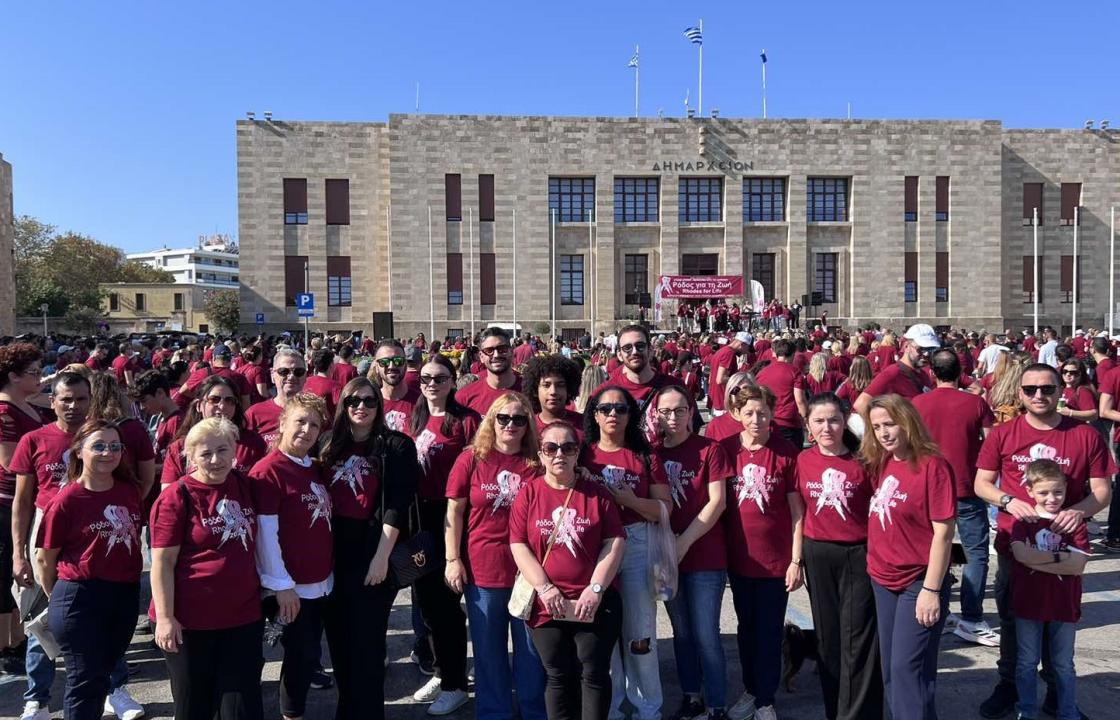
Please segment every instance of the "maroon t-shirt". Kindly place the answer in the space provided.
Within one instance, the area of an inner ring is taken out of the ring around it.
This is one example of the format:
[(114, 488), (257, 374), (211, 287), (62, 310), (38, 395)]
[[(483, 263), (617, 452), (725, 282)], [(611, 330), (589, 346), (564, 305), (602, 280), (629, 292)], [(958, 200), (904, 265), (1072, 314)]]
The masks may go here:
[(804, 379), (805, 387), (808, 397), (812, 397), (827, 392), (834, 392), (840, 385), (844, 381), (844, 377), (832, 371), (826, 371), (821, 380), (817, 380), (810, 376), (806, 375)]
[[(583, 437), (584, 418), (583, 414), (566, 408), (563, 413), (563, 421), (567, 422), (575, 428), (577, 435), (577, 441), (582, 443)], [(540, 414), (533, 416), (539, 437), (539, 435), (548, 424), (542, 421)]]
[(335, 515), (352, 519), (369, 520), (379, 505), (380, 491), (379, 463), (377, 459), (351, 452), (342, 456), (330, 467), (324, 467), (322, 473), (322, 481), (329, 491)]
[(266, 368), (258, 364), (251, 363), (243, 366), (237, 370), (245, 379), (250, 389), (249, 396), (252, 403), (259, 402), (266, 397), (259, 392), (257, 385), (262, 384), (267, 387), (270, 383), (269, 373)]
[[(1058, 575), (1034, 570), (1019, 562), (1015, 562), (1012, 571), (1012, 607), (1015, 617), (1042, 622), (1078, 622), (1081, 618), (1082, 575)], [(1029, 548), (1050, 553), (1067, 551), (1091, 554), (1087, 526), (1083, 522), (1071, 533), (1059, 533), (1051, 529), (1051, 520), (1040, 518), (1037, 522), (1015, 521), (1010, 536), (1010, 543), (1021, 542)]]
[[(235, 449), (234, 470), (247, 474), (254, 464), (267, 454), (268, 448), (262, 439), (254, 432), (242, 429), (239, 433), (239, 439)], [(161, 485), (171, 485), (183, 476), (194, 472), (195, 468), (189, 461), (186, 455), (184, 439), (177, 439), (169, 447), (162, 467), (160, 481)]]
[[(1120, 409), (1120, 372), (1113, 369), (1107, 372), (1099, 383), (1099, 390), (1101, 394), (1108, 394), (1112, 396), (1113, 402), (1113, 410)], [(1120, 423), (1113, 422), (1113, 443), (1120, 443)]]
[(610, 386), (619, 387), (625, 390), (641, 405), (648, 396), (663, 387), (671, 385), (682, 385), (678, 378), (658, 372), (653, 375), (648, 383), (638, 384), (632, 381), (621, 367), (618, 371), (610, 375), (607, 381), (602, 384), (595, 390), (595, 394), (600, 390)]
[(738, 436), (729, 437), (720, 443), (732, 463), (735, 474), (729, 483), (727, 508), (724, 517), (727, 540), (729, 572), (740, 576), (758, 578), (784, 577), (792, 559), (793, 528), (788, 495), (796, 491), (794, 476), (796, 449), (778, 434), (772, 434), (765, 446), (753, 451), (744, 448)]
[(125, 372), (128, 371), (135, 373), (139, 370), (139, 363), (136, 356), (126, 357), (123, 355), (118, 355), (111, 363), (111, 367), (119, 384), (124, 385), (126, 381)]
[[(542, 478), (524, 485), (517, 497), (510, 512), (509, 542), (527, 545), (539, 562), (543, 561), (554, 526), (559, 523), (552, 549), (543, 565), (547, 577), (567, 599), (577, 599), (590, 582), (604, 542), (611, 538), (624, 536), (617, 506), (605, 489), (585, 480), (577, 479), (565, 512), (564, 506), (569, 490), (550, 487)], [(551, 620), (538, 595), (528, 624), (536, 628)]]
[(729, 437), (736, 436), (743, 432), (743, 427), (740, 420), (728, 413), (722, 415), (714, 418), (704, 427), (704, 436), (713, 440), (719, 442)]
[(417, 400), (420, 396), (420, 392), (412, 387), (408, 387), (403, 398), (396, 400), (382, 398), (385, 424), (388, 428), (403, 433), (407, 433), (411, 420), (413, 409)]
[(523, 343), (513, 349), (513, 363), (516, 365), (526, 364), (533, 356), (535, 352), (533, 345), (527, 343)]
[[(648, 466), (641, 456), (627, 448), (611, 451), (605, 451), (596, 444), (585, 447), (580, 456), (579, 465), (589, 471), (595, 479), (604, 485), (620, 487), (624, 484), (630, 487), (638, 498), (650, 498), (651, 486), (656, 484), (665, 485), (669, 484), (663, 467), (656, 453), (651, 453)], [(623, 526), (646, 521), (646, 519), (633, 510), (619, 506), (620, 516)]]
[(456, 391), (456, 400), (461, 404), (475, 411), (480, 417), (485, 415), (495, 400), (508, 392), (520, 392), (522, 380), (520, 375), (514, 372), (515, 380), (510, 388), (491, 388), (487, 377), (481, 377), (477, 380)]
[(91, 355), (85, 362), (85, 365), (95, 371), (99, 372), (103, 372), (107, 369), (108, 365), (107, 361), (95, 355)]
[(888, 394), (897, 394), (907, 399), (911, 399), (932, 388), (933, 384), (929, 377), (926, 373), (916, 371), (902, 363), (896, 363), (891, 365), (877, 374), (863, 392), (872, 397)]
[(60, 490), (68, 483), (67, 474), (69, 463), (69, 449), (73, 439), (73, 435), (62, 430), (53, 422), (23, 436), (18, 443), (10, 464), (10, 471), (18, 475), (32, 475), (36, 478), (35, 495), (35, 507), (44, 511)]
[[(0, 443), (8, 443), (17, 444), (24, 435), (41, 427), (45, 421), (41, 411), (36, 409), (37, 415), (29, 415), (19, 407), (6, 401), (0, 401)], [(0, 465), (0, 506), (10, 507), (13, 503), (16, 486), (15, 472)]]
[(434, 501), (443, 500), (446, 496), (446, 484), (450, 471), (462, 450), (472, 441), (480, 422), (478, 415), (468, 410), (466, 416), (459, 421), (454, 422), (449, 434), (444, 434), (442, 427), (444, 416), (430, 416), (426, 427), (413, 438), (417, 449), (417, 456), (422, 472), (417, 493), (421, 499)]
[(836, 390), (836, 394), (838, 398), (848, 403), (849, 407), (853, 406), (861, 391), (855, 390), (855, 388), (850, 381), (845, 380)]
[(277, 404), (274, 399), (268, 399), (250, 406), (245, 412), (244, 425), (245, 429), (255, 432), (270, 446), (274, 444), (279, 433), (279, 421), (283, 406)]
[[(261, 616), (260, 583), (255, 562), (256, 514), (248, 478), (233, 470), (221, 485), (208, 485), (188, 476), (161, 492), (151, 512), (151, 540), (153, 548), (179, 547), (175, 568), (174, 612), (177, 620), (188, 630), (211, 630), (236, 627), (259, 620)], [(154, 609), (148, 614), (154, 619)]]
[[(696, 518), (710, 500), (709, 483), (714, 482), (724, 483), (736, 473), (725, 452), (718, 442), (709, 438), (693, 434), (681, 444), (671, 448), (662, 445), (657, 448), (657, 457), (661, 460), (671, 493), (670, 525), (674, 534), (682, 534)], [(725, 570), (727, 566), (726, 536), (718, 521), (708, 532), (694, 542), (684, 557), (679, 559), (679, 569), (683, 572)]]
[(197, 396), (198, 388), (211, 376), (218, 376), (229, 380), (235, 389), (238, 396), (252, 395), (250, 385), (244, 375), (228, 367), (211, 367), (197, 369), (190, 374), (186, 383), (188, 392)]
[(129, 418), (118, 421), (117, 427), (119, 435), (124, 446), (121, 462), (131, 468), (134, 473), (138, 475), (139, 463), (154, 460), (156, 456), (152, 439), (144, 423), (135, 418)]
[(357, 377), (357, 368), (348, 362), (337, 362), (331, 367), (330, 378), (336, 382), (340, 388), (345, 386), (351, 380)]
[(539, 467), (531, 467), (525, 458), (518, 455), (506, 455), (495, 449), (491, 450), (485, 459), (479, 460), (470, 448), (462, 452), (454, 464), (447, 482), (446, 497), (457, 499), (466, 499), (468, 505), (462, 555), (471, 582), (479, 587), (490, 588), (512, 588), (517, 568), (510, 548), (510, 510), (519, 493), (541, 474)]
[(873, 492), (872, 481), (864, 466), (854, 455), (832, 456), (824, 455), (816, 444), (800, 452), (796, 460), (795, 483), (805, 505), (803, 535), (817, 541), (848, 543), (866, 542), (870, 499)]
[(318, 375), (309, 375), (305, 383), (303, 392), (311, 393), (323, 399), (326, 403), (328, 416), (325, 420), (326, 424), (330, 423), (333, 418), (335, 409), (340, 399), (342, 386), (330, 378)]
[(896, 363), (896, 347), (881, 345), (868, 358), (871, 364), (873, 372), (877, 374), (885, 370)]
[(173, 414), (162, 419), (157, 426), (154, 441), (154, 446), (156, 457), (161, 462), (162, 462), (170, 445), (178, 432), (181, 423), (185, 416), (182, 410), (178, 410)]
[(1097, 398), (1091, 387), (1087, 385), (1082, 385), (1075, 388), (1063, 388), (1062, 396), (1065, 401), (1068, 408), (1075, 411), (1081, 411), (1096, 410), (1098, 406)]
[(1105, 380), (1116, 366), (1115, 360), (1111, 357), (1106, 357), (1097, 363), (1095, 371), (1095, 375), (1098, 387), (1102, 393), (1104, 391)]
[[(1057, 463), (1069, 480), (1067, 485), (1066, 506), (1075, 505), (1086, 496), (1089, 478), (1109, 478), (1118, 471), (1099, 433), (1086, 423), (1063, 417), (1058, 426), (1049, 430), (1039, 430), (1030, 425), (1026, 416), (1020, 416), (994, 427), (982, 445), (976, 468), (999, 473), (1001, 492), (1034, 505), (1023, 483), (1025, 466), (1035, 459), (1050, 459)], [(1015, 518), (1002, 510), (997, 516), (996, 551), (1006, 553), (1009, 548), (1009, 534)]]
[(974, 483), (977, 457), (980, 450), (983, 429), (992, 427), (995, 419), (988, 403), (980, 396), (952, 388), (937, 388), (914, 398), (913, 403), (930, 433), (953, 472), (957, 498), (975, 498)]
[(834, 355), (828, 359), (827, 369), (837, 374), (844, 378), (848, 377), (852, 363), (852, 358), (845, 354), (840, 355)]
[(138, 488), (127, 483), (115, 481), (110, 489), (100, 492), (91, 491), (79, 483), (71, 483), (58, 492), (43, 518), (37, 547), (60, 550), (57, 561), (58, 579), (72, 581), (95, 579), (123, 583), (138, 583), (144, 565), (139, 535), (141, 503)]
[(330, 521), (332, 509), (330, 494), (320, 482), (319, 469), (314, 463), (309, 467), (302, 466), (277, 449), (273, 449), (250, 470), (250, 475), (254, 506), (258, 515), (273, 515), (278, 517), (279, 541), (283, 562), (291, 578), (298, 584), (312, 584), (324, 581), (331, 573), (333, 562), (333, 547)]
[(952, 472), (947, 461), (939, 456), (930, 456), (919, 461), (914, 469), (910, 463), (889, 459), (881, 471), (870, 505), (867, 566), (869, 576), (881, 586), (899, 593), (922, 576), (927, 569), (933, 537), (932, 522), (950, 520), (956, 517), (956, 500)]
[(780, 427), (798, 428), (802, 427), (802, 419), (797, 406), (794, 394), (795, 389), (805, 390), (803, 377), (792, 364), (785, 362), (772, 362), (757, 375), (758, 384), (767, 387), (775, 396), (775, 404), (773, 416), (773, 423)]
[[(732, 346), (728, 345), (720, 348), (711, 358), (710, 390), (711, 410), (724, 410), (724, 398), (726, 382), (735, 371), (737, 360), (737, 354)], [(720, 367), (725, 368), (724, 381), (717, 384), (718, 371)]]

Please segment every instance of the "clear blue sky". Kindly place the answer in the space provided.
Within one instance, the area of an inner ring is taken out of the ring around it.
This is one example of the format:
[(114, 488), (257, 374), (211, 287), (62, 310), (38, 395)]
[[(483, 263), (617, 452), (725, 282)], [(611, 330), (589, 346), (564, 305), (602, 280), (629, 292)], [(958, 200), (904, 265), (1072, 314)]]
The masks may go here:
[(783, 1), (757, 2), (455, 2), (218, 2), (59, 1), (6, 3), (0, 8), (3, 48), (0, 58), (0, 153), (15, 166), (15, 210), (132, 251), (193, 243), (200, 233), (237, 232), (235, 122), (247, 110), (271, 110), (282, 119), (385, 120), (390, 112), (413, 112), (415, 81), (421, 81), (421, 111), (435, 113), (629, 116), (633, 108), (633, 71), (625, 67), (636, 43), (641, 45), (642, 115), (681, 115), (686, 87), (696, 103), (696, 52), (681, 32), (704, 17), (704, 107), (719, 107), (724, 117), (760, 116), (760, 48), (768, 51), (768, 104), (770, 117), (843, 117), (849, 100), (856, 118), (977, 118), (1002, 120), (1009, 127), (1078, 127), (1087, 119), (1120, 121), (1116, 26), (1107, 3), (1072, 4), (1031, 0), (946, 0), (940, 3)]

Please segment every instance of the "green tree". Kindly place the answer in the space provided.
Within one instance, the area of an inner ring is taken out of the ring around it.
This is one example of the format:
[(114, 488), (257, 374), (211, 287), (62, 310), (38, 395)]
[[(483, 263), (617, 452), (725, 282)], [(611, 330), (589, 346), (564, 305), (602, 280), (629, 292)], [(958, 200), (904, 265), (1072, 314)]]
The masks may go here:
[(167, 271), (136, 260), (126, 260), (119, 269), (117, 282), (148, 283), (169, 283), (174, 282), (174, 275)]
[(240, 321), (240, 305), (239, 292), (235, 290), (213, 291), (208, 293), (205, 298), (203, 308), (208, 319), (220, 329), (230, 334), (236, 331)]

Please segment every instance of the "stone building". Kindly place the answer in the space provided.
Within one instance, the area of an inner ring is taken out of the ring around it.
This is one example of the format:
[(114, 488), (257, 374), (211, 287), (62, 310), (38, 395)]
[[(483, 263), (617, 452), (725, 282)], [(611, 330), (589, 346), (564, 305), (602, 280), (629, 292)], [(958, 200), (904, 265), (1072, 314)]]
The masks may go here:
[[(643, 293), (653, 293), (660, 275), (739, 275), (760, 281), (768, 297), (801, 301), (841, 326), (876, 321), (897, 326), (917, 321), (975, 329), (1029, 326), (1033, 323), (1033, 213), (1039, 208), (1039, 323), (1065, 327), (1072, 325), (1075, 214), (1079, 216), (1078, 326), (1101, 326), (1108, 308), (1109, 206), (1120, 203), (1120, 133), (1107, 130), (1007, 130), (997, 121), (942, 121), (667, 119), (391, 115), (386, 124), (239, 120), (237, 129), (242, 319), (249, 326), (260, 312), (270, 328), (296, 324), (295, 294), (309, 289), (316, 301), (315, 329), (373, 329), (375, 314), (391, 313), (396, 336), (422, 331), (440, 337), (498, 323), (534, 330), (553, 323), (564, 335), (604, 331), (638, 315)], [(672, 301), (661, 326), (671, 324)]]
[(15, 335), (15, 290), (14, 267), (14, 213), (12, 165), (3, 159), (0, 153), (0, 335)]
[(163, 331), (179, 331), (197, 333), (216, 332), (205, 314), (204, 306), (207, 289), (200, 285), (171, 283), (122, 283), (103, 283), (98, 286), (102, 296), (101, 308), (110, 327), (110, 334), (123, 333), (151, 333)]

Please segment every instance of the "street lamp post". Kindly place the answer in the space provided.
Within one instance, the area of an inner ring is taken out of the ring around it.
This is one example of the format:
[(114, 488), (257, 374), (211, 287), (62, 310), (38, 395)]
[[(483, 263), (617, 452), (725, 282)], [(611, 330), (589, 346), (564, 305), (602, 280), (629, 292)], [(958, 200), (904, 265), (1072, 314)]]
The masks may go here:
[(42, 313), (43, 325), (43, 334), (45, 338), (48, 333), (48, 323), (47, 314), (49, 309), (49, 305), (47, 303), (43, 303), (39, 306)]

